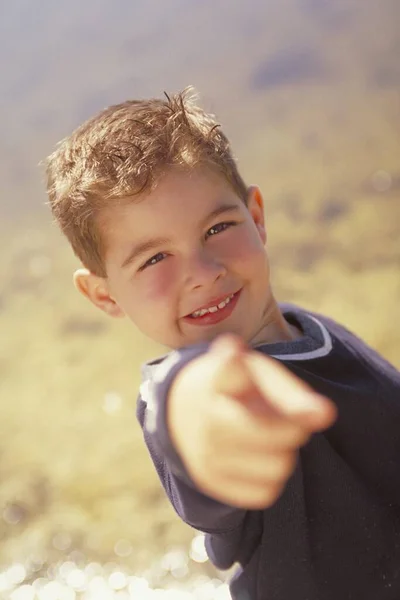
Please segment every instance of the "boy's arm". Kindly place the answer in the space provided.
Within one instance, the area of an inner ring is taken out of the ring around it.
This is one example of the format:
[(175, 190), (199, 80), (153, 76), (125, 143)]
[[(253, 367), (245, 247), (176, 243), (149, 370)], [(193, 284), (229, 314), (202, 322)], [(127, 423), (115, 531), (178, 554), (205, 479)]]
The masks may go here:
[(164, 486), (177, 512), (187, 523), (205, 531), (225, 531), (241, 524), (248, 509), (265, 509), (277, 500), (296, 466), (298, 448), (308, 440), (312, 433), (328, 427), (335, 420), (335, 408), (328, 400), (320, 396), (276, 361), (249, 350), (237, 337), (226, 335), (214, 341), (206, 352), (193, 348), (174, 353), (163, 363), (143, 391), (146, 407), (142, 407), (142, 424), (148, 446)]
[(154, 379), (145, 381), (141, 388), (137, 406), (137, 417), (143, 430), (144, 438), (155, 467), (164, 488), (174, 508), (180, 517), (191, 526), (206, 533), (222, 533), (240, 527), (246, 515), (246, 510), (227, 505), (212, 498), (200, 491), (189, 474), (172, 442), (168, 426), (168, 396), (170, 388), (178, 373), (191, 361), (205, 352), (206, 346), (198, 346), (187, 351), (175, 352), (156, 368)]

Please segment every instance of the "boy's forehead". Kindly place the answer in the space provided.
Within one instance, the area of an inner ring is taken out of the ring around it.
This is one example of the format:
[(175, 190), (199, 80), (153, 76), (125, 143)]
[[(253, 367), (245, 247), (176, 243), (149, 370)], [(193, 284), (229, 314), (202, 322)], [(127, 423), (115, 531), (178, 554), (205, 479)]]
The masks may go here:
[(128, 198), (124, 202), (105, 209), (101, 218), (101, 227), (109, 235), (117, 235), (126, 229), (139, 234), (148, 230), (178, 226), (180, 222), (185, 223), (192, 221), (198, 222), (229, 211), (243, 203), (229, 183), (221, 176), (209, 170), (200, 169), (191, 172), (172, 170), (165, 175), (151, 191)]
[(203, 202), (205, 192), (209, 196), (215, 196), (228, 193), (234, 194), (234, 190), (226, 178), (219, 172), (208, 166), (199, 166), (196, 168), (172, 168), (167, 171), (161, 176), (152, 189), (143, 195), (143, 199), (149, 198), (152, 199), (169, 200), (173, 198), (181, 196), (189, 204), (191, 200), (196, 201), (203, 197)]

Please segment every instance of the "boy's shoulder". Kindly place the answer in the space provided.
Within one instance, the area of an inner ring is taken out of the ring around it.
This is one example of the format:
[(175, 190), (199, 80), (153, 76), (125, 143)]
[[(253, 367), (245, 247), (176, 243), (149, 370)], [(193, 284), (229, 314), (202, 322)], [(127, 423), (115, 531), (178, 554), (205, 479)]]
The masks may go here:
[(314, 339), (319, 336), (331, 368), (338, 364), (349, 367), (355, 364), (364, 371), (366, 377), (371, 376), (378, 382), (393, 389), (393, 387), (400, 389), (400, 371), (386, 359), (382, 355), (344, 325), (332, 318), (317, 312), (306, 310), (295, 305), (286, 303), (281, 303), (280, 308), (286, 319), (301, 325), (304, 333)]

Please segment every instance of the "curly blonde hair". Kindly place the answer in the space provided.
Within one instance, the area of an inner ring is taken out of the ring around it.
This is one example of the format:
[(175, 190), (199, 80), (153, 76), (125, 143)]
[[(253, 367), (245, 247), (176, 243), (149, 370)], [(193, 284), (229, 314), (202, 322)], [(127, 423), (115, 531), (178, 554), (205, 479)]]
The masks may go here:
[(220, 173), (245, 202), (246, 186), (240, 175), (227, 138), (213, 116), (207, 113), (196, 104), (192, 88), (187, 88), (182, 92), (170, 97), (166, 94), (164, 99), (131, 100), (109, 107), (80, 126), (68, 137), (61, 141), (56, 149), (46, 160), (47, 189), (52, 212), (61, 229), (68, 239), (76, 255), (91, 272), (100, 276), (106, 276), (103, 260), (104, 251), (98, 216), (102, 210), (120, 202), (132, 202), (135, 196), (151, 191), (166, 171), (175, 166), (192, 169), (198, 166), (206, 166)]

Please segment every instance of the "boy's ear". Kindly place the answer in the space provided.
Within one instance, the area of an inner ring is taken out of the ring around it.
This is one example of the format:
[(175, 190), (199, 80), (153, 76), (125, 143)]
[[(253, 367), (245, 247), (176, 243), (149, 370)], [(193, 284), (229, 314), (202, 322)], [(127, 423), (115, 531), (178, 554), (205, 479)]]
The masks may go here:
[(90, 300), (94, 305), (110, 316), (115, 317), (121, 317), (125, 316), (124, 313), (117, 303), (110, 294), (107, 279), (93, 274), (87, 269), (81, 268), (74, 272), (73, 278), (74, 284), (77, 290)]
[(265, 245), (267, 239), (267, 235), (265, 227), (264, 206), (264, 202), (263, 197), (261, 191), (259, 187), (255, 185), (251, 185), (247, 191), (247, 207), (251, 215), (259, 233), (260, 237)]

